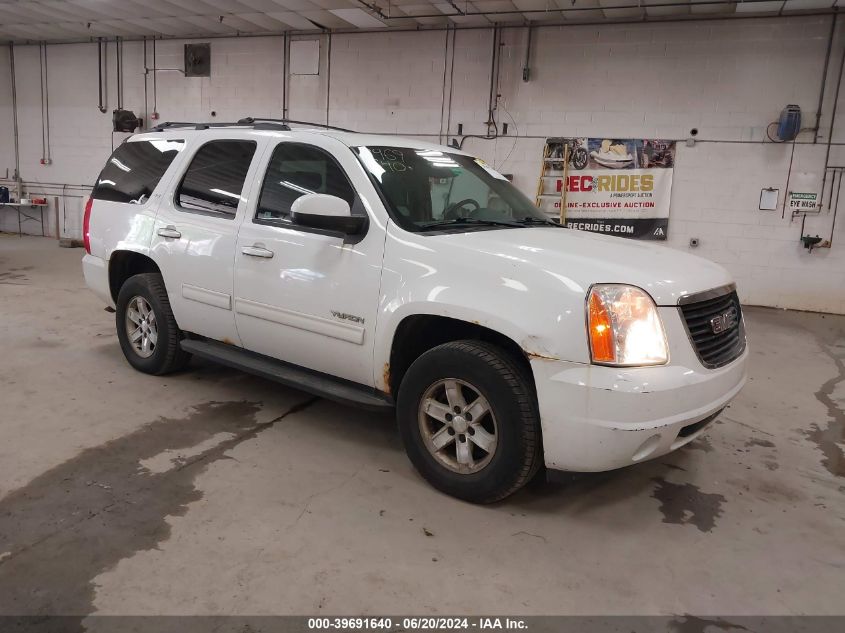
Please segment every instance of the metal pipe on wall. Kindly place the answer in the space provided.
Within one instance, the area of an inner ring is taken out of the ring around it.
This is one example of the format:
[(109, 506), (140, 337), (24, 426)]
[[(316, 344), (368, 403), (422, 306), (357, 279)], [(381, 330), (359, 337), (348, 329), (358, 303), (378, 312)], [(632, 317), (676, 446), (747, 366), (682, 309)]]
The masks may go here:
[[(28, 188), (34, 186), (38, 187), (40, 189), (70, 189), (88, 193), (92, 190), (92, 185), (68, 185), (60, 183), (50, 183), (34, 182), (22, 181), (23, 185)], [(0, 183), (4, 182), (1, 178)], [(7, 182), (14, 182), (10, 180)]]
[[(158, 119), (157, 98), (157, 74), (154, 70), (153, 75), (153, 115)], [(157, 38), (153, 37), (152, 44), (152, 55), (153, 69), (157, 69), (156, 54), (156, 39)]]
[(820, 122), (822, 114), (822, 110), (828, 72), (835, 30), (838, 19), (838, 13), (833, 16), (831, 23), (831, 27), (828, 40), (823, 68), (822, 77), (816, 114), (816, 118), (814, 128), (814, 136), (813, 143), (815, 144), (818, 139), (818, 134), (820, 127)]
[[(455, 54), (456, 36), (456, 29), (452, 28), (451, 31), (452, 36), (451, 39), (450, 60), (449, 83), (449, 91), (448, 104), (446, 110), (446, 126), (445, 131), (446, 141), (448, 145), (451, 128), (452, 98), (453, 95), (454, 79)], [(449, 33), (449, 30), (447, 30), (447, 37)]]
[(330, 31), (327, 36), (327, 63), (326, 86), (326, 125), (329, 125), (330, 92), (331, 76), (331, 66), (332, 44), (332, 34)]
[(46, 153), (45, 122), (45, 99), (44, 92), (45, 88), (44, 83), (44, 48), (43, 43), (39, 43), (39, 68), (40, 94), (41, 122), (42, 144), (41, 163), (43, 164), (45, 159)]
[(144, 126), (148, 128), (149, 126), (148, 97), (148, 74), (147, 43), (146, 37), (143, 38), (143, 55), (144, 77), (144, 84), (143, 88), (144, 94)]
[[(790, 157), (785, 188), (785, 194), (783, 198), (782, 209), (782, 219), (786, 218), (785, 217), (785, 211), (786, 199), (789, 194), (789, 187), (793, 165), (794, 160), (795, 148), (795, 139), (793, 139)], [(794, 213), (790, 220), (790, 224), (794, 217)]]
[(492, 42), (491, 61), (490, 82), (488, 102), (488, 119), (487, 124), (488, 128), (487, 132), (490, 136), (490, 128), (492, 125), (498, 135), (498, 130), (495, 121), (495, 112), (498, 100), (498, 77), (499, 43), (499, 32), (498, 27), (494, 25), (492, 31)]
[(289, 110), (290, 74), (290, 67), (289, 60), (290, 56), (291, 40), (290, 36), (286, 30), (284, 35), (284, 39), (283, 43), (284, 47), (283, 76), (283, 89), (282, 118), (287, 119)]
[(527, 27), (527, 37), (525, 58), (522, 75), (523, 82), (528, 82), (530, 79), (530, 59), (532, 39), (533, 30), (533, 26), (529, 24)]
[(839, 202), (842, 184), (843, 171), (840, 169), (840, 175), (839, 182), (837, 190), (836, 203), (835, 203), (831, 227), (830, 237), (828, 241), (828, 247), (832, 246), (833, 239), (837, 216), (838, 212)]
[[(105, 50), (106, 58), (104, 62), (103, 49), (103, 38), (97, 38), (98, 54), (98, 109), (101, 113), (105, 113), (107, 110), (107, 106), (104, 100), (104, 91), (105, 80), (104, 76), (107, 72), (107, 49)], [(104, 73), (104, 63), (106, 64), (106, 73)]]
[(116, 37), (115, 41), (116, 49), (116, 71), (117, 93), (117, 109), (122, 110), (123, 108), (123, 51), (122, 40), (120, 37)]
[[(831, 118), (826, 147), (823, 176), (821, 188), (821, 196), (823, 199), (828, 170), (831, 150), (833, 143), (834, 128), (838, 106), (839, 95), (841, 88), (843, 69), (845, 66), (845, 44), (843, 47), (836, 87), (834, 95), (834, 100), (831, 112)], [(833, 187), (831, 186), (830, 196), (832, 197), (833, 193)]]
[(19, 136), (16, 85), (16, 71), (15, 64), (14, 45), (9, 43), (11, 97), (12, 103), (13, 127), (14, 157), (15, 163), (15, 170), (13, 176), (15, 184), (17, 200), (20, 200), (22, 191), (21, 189), (22, 185), (20, 174), (20, 161)]
[(439, 122), (438, 139), (439, 144), (443, 142), (443, 130), (446, 96), (446, 83), (448, 63), (449, 43), (449, 31), (446, 31), (446, 34), (443, 51), (444, 57), (444, 62), (442, 82), (441, 105), (441, 109)]
[(283, 57), (282, 78), (282, 104), (282, 118), (285, 118), (286, 115), (285, 108), (287, 88), (286, 83), (286, 68), (287, 54), (286, 50), (287, 40), (287, 32), (284, 32), (282, 46)]
[(45, 93), (46, 141), (46, 160), (48, 165), (52, 162), (51, 147), (51, 135), (49, 95), (49, 82), (48, 59), (48, 52), (47, 45), (45, 42), (44, 47), (44, 81)]

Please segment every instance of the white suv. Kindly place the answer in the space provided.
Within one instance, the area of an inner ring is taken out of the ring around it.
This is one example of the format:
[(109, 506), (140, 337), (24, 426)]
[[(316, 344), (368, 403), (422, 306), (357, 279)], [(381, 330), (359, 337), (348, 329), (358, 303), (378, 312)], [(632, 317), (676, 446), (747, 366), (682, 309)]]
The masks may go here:
[(582, 471), (610, 470), (662, 455), (693, 440), (737, 394), (745, 380), (747, 353), (741, 308), (729, 273), (714, 263), (659, 246), (565, 229), (551, 221), (495, 170), (461, 151), (413, 140), (246, 119), (236, 124), (168, 124), (126, 140), (108, 159), (85, 209), (83, 273), (92, 291), (116, 309), (116, 330), (127, 361), (140, 371), (157, 375), (183, 368), (192, 354), (208, 358), (326, 397), (372, 408), (394, 408), (407, 454), (420, 473), (438, 489), (472, 502), (496, 502), (520, 488), (541, 468)]

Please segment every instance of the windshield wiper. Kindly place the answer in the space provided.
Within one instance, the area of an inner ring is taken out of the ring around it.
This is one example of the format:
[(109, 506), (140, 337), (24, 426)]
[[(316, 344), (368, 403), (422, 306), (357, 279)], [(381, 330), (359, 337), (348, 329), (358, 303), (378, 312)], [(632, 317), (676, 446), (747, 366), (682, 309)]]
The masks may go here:
[(527, 216), (520, 220), (516, 221), (522, 225), (533, 225), (554, 226), (560, 228), (565, 228), (561, 223), (555, 222), (550, 219), (544, 219), (531, 216)]
[(493, 226), (502, 226), (516, 228), (521, 228), (526, 225), (522, 223), (472, 218), (463, 218), (459, 217), (451, 220), (438, 221), (417, 225), (422, 229), (453, 226), (466, 225)]

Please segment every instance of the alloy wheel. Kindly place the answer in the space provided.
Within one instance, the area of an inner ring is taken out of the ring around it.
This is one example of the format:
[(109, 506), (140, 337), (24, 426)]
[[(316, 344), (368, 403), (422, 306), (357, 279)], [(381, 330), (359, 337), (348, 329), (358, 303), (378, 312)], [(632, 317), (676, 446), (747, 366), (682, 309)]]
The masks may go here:
[(498, 442), (497, 423), (488, 401), (476, 387), (465, 381), (447, 377), (436, 382), (427, 389), (420, 401), (418, 416), (420, 430), (426, 448), (439, 463), (451, 471), (461, 474), (474, 474), (487, 466), (495, 453)]
[(155, 352), (158, 336), (158, 330), (156, 316), (149, 302), (144, 297), (136, 296), (128, 302), (125, 318), (125, 325), (129, 342), (136, 354), (142, 358), (148, 358)]

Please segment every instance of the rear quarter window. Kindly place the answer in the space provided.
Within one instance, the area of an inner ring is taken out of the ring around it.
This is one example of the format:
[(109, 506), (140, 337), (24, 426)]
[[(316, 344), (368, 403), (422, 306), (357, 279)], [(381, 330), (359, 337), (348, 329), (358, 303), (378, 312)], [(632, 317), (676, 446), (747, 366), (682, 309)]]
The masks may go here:
[(92, 198), (115, 202), (140, 204), (146, 201), (153, 192), (167, 169), (184, 146), (184, 140), (157, 140), (125, 142), (114, 151), (98, 178), (92, 194)]

